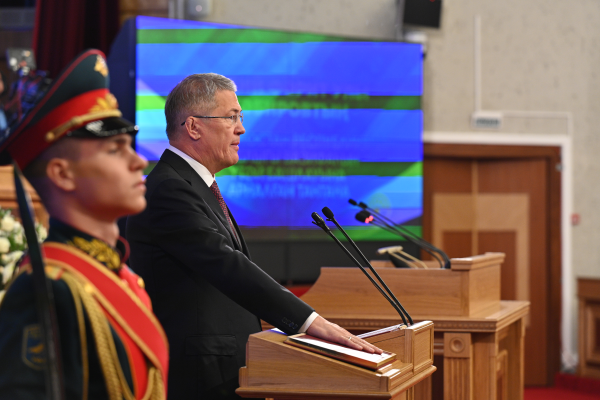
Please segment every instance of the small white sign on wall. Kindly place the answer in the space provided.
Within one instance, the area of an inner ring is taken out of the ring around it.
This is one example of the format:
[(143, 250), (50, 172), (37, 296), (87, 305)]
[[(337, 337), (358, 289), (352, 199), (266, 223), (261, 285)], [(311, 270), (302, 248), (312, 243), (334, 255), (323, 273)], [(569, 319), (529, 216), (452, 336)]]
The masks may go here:
[(500, 128), (502, 124), (503, 115), (499, 112), (483, 111), (477, 111), (472, 114), (471, 120), (471, 124), (474, 129), (493, 129), (495, 130)]

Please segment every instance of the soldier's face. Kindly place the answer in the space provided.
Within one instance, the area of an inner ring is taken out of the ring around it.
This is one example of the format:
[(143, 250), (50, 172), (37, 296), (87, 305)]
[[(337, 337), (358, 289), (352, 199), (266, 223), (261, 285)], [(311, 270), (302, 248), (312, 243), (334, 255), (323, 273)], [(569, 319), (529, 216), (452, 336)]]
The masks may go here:
[(127, 215), (142, 212), (146, 205), (145, 194), (146, 189), (142, 173), (148, 163), (131, 148), (132, 138), (127, 133), (103, 139), (81, 139), (79, 158), (71, 163), (75, 188), (74, 195), (78, 198), (79, 202), (91, 216), (109, 221)]

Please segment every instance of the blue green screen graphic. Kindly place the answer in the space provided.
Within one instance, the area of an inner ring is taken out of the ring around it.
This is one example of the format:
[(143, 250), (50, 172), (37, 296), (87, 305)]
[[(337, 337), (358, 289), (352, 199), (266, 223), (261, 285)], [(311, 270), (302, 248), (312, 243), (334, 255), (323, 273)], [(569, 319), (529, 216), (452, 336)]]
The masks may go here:
[(245, 133), (241, 138), (238, 164), (220, 172), (217, 177), (221, 191), (238, 223), (242, 228), (285, 232), (292, 238), (294, 231), (312, 229), (310, 214), (326, 206), (332, 209), (340, 223), (351, 230), (355, 239), (380, 240), (393, 238), (384, 231), (362, 224), (353, 218), (359, 209), (348, 204), (348, 198), (364, 201), (398, 223), (404, 223), (417, 234), (421, 233), (422, 198), (423, 120), (421, 106), (422, 84), (422, 51), (420, 45), (396, 42), (373, 41), (316, 34), (270, 30), (230, 25), (137, 16), (136, 75), (136, 122), (140, 129), (137, 139), (137, 150), (152, 162), (158, 160), (168, 144), (165, 129), (164, 104), (169, 91), (186, 76), (194, 73), (215, 72), (226, 76), (236, 82), (238, 99), (243, 109)]

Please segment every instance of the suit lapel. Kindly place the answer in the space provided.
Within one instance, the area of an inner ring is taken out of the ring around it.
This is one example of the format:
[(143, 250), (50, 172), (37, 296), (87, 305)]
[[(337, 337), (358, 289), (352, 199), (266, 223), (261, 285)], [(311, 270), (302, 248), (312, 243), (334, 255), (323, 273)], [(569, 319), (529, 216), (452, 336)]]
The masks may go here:
[[(242, 250), (239, 247), (228, 222), (218, 201), (206, 183), (186, 161), (176, 154), (169, 150), (165, 150), (160, 159), (170, 165), (178, 174), (190, 184), (202, 199), (210, 208), (222, 224), (229, 234), (231, 243), (235, 249)], [(230, 211), (230, 216), (244, 248), (245, 246), (237, 225), (234, 221), (233, 216)]]

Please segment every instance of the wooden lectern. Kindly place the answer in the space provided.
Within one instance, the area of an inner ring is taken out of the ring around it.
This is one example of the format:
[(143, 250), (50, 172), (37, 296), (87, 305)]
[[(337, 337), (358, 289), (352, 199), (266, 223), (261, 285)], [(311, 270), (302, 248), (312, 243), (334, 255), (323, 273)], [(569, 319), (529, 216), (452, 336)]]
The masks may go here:
[(286, 335), (273, 330), (264, 331), (250, 336), (247, 346), (247, 354), (246, 367), (240, 368), (240, 387), (236, 390), (237, 394), (243, 397), (285, 399), (312, 399), (316, 400), (347, 399), (379, 399), (410, 400), (414, 399), (413, 386), (430, 376), (437, 369), (433, 365), (433, 323), (427, 320), (408, 327), (396, 326), (363, 335), (364, 339), (387, 351), (395, 353), (398, 357), (395, 361), (374, 371), (285, 344)]
[[(500, 270), (504, 257), (504, 253), (487, 253), (479, 256), (451, 260), (452, 269), (413, 269), (379, 268), (378, 272), (411, 315), (415, 321), (430, 320), (435, 324), (434, 347), (435, 364), (442, 370), (416, 387), (415, 396), (420, 399), (437, 399), (519, 400), (523, 398), (524, 374), (524, 337), (529, 301), (500, 301)], [(302, 298), (325, 318), (355, 333), (378, 329), (398, 323), (395, 311), (366, 279), (358, 268), (335, 268), (323, 267), (319, 278), (313, 286)]]

